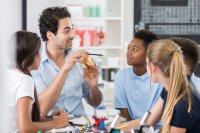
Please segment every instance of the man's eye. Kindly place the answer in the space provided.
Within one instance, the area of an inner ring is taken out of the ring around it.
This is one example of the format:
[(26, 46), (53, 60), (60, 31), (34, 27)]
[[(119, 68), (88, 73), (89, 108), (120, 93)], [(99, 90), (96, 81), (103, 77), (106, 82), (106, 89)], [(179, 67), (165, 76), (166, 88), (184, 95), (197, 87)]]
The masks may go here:
[(137, 52), (139, 50), (135, 48), (132, 49), (133, 52)]
[(70, 32), (70, 29), (67, 29), (63, 32), (68, 33)]
[(64, 30), (64, 34), (65, 32), (66, 34), (73, 30), (73, 28), (68, 28)]

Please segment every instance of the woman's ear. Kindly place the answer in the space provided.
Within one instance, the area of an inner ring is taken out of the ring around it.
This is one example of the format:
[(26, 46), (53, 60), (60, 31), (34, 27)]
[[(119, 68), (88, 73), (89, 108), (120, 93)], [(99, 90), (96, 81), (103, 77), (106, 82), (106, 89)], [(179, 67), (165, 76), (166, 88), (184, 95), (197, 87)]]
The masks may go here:
[(153, 63), (150, 63), (151, 71), (151, 73), (155, 73), (156, 72), (158, 68), (156, 67), (158, 66)]

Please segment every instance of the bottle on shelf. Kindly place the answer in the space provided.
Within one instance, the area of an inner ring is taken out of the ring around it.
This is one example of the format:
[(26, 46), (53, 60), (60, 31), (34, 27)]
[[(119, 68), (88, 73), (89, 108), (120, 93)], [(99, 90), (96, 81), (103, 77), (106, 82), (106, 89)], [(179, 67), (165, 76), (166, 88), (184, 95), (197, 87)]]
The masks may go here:
[(103, 27), (101, 26), (99, 31), (97, 33), (97, 45), (101, 45), (105, 43), (105, 33), (103, 31)]
[(78, 28), (76, 29), (75, 30), (75, 34), (79, 36), (80, 42), (80, 46), (84, 46), (84, 35), (85, 31), (83, 29), (79, 28)]
[(101, 15), (101, 9), (99, 5), (96, 5), (95, 8), (96, 17), (100, 17)]
[(90, 10), (89, 5), (84, 5), (83, 10), (83, 16), (85, 17), (89, 17), (90, 15)]

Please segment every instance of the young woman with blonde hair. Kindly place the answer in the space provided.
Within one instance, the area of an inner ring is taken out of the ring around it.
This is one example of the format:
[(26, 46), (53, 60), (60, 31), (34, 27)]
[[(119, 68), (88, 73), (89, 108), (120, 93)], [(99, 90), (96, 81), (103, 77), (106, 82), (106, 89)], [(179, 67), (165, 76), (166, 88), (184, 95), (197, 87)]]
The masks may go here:
[(148, 48), (147, 53), (147, 70), (150, 75), (153, 82), (161, 83), (164, 87), (163, 91), (158, 101), (155, 105), (151, 110), (152, 115), (149, 119), (148, 124), (154, 125), (162, 116), (162, 120), (163, 124), (161, 132), (164, 133), (185, 133), (183, 132), (192, 133), (196, 133), (200, 131), (200, 101), (199, 96), (195, 90), (195, 88), (191, 85), (186, 73), (185, 66), (181, 49), (177, 44), (170, 40), (166, 39), (167, 40), (161, 40), (153, 42)]

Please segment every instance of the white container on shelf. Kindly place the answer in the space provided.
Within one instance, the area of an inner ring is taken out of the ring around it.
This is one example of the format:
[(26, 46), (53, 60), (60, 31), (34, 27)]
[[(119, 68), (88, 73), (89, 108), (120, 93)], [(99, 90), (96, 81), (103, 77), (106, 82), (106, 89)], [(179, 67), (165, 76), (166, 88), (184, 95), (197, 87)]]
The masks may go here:
[(83, 17), (83, 5), (75, 4), (71, 4), (67, 5), (67, 6), (71, 14), (72, 18), (76, 16), (77, 17)]
[[(83, 0), (85, 1), (79, 0), (66, 0), (66, 5), (82, 5), (82, 15), (72, 16), (72, 21), (74, 25), (79, 27), (79, 29), (84, 29), (84, 31), (83, 38), (81, 34), (81, 36), (80, 47), (75, 47), (78, 49), (90, 50), (95, 51), (97, 52), (102, 51), (106, 53), (102, 58), (102, 64), (105, 66), (113, 68), (122, 68), (121, 61), (121, 56), (122, 56), (121, 52), (123, 48), (124, 40), (123, 41), (124, 36), (123, 19), (124, 15), (123, 10), (123, 6), (124, 0)], [(104, 36), (102, 40), (98, 39), (97, 38), (97, 34), (100, 28), (101, 27), (104, 34)], [(93, 27), (94, 31), (96, 31), (93, 37), (93, 33), (87, 31), (88, 27)], [(91, 39), (95, 37), (97, 39)], [(95, 26), (97, 30), (95, 30)], [(74, 42), (78, 42), (78, 39), (77, 41)]]

